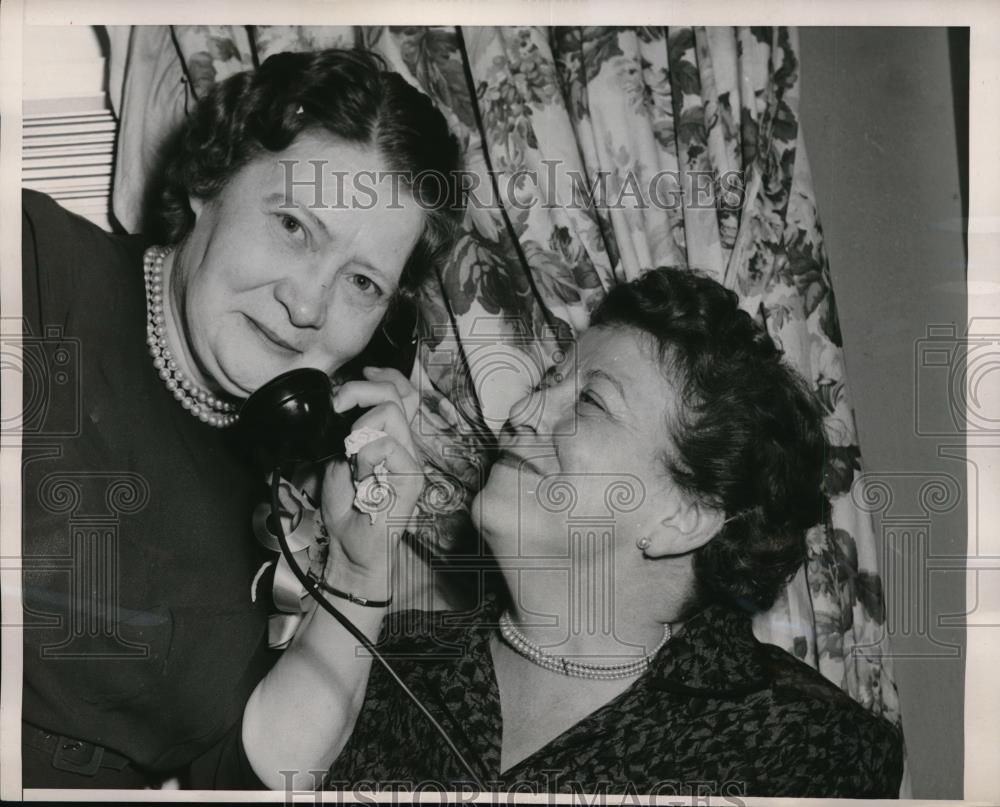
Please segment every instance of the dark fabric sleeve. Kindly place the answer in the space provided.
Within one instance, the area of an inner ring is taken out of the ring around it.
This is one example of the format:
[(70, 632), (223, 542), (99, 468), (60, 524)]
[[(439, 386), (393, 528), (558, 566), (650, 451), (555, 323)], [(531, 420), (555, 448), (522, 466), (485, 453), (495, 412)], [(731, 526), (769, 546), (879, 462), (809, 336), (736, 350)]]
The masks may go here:
[(39, 220), (45, 213), (47, 200), (34, 192), (22, 190), (22, 316), (25, 322), (25, 334), (40, 335), (43, 321), (42, 304), (44, 295), (40, 285), (44, 277), (38, 272), (38, 242)]
[(780, 751), (780, 758), (773, 761), (766, 781), (749, 791), (749, 795), (808, 798), (883, 799), (898, 799), (903, 767), (903, 748), (901, 732), (885, 719), (852, 709), (817, 710), (802, 728), (808, 733), (806, 737), (799, 735), (794, 743), (782, 741), (774, 747)]
[(903, 775), (905, 751), (902, 731), (886, 719), (887, 718), (876, 718), (879, 724), (878, 739), (872, 742), (873, 751), (871, 755), (870, 778), (865, 795), (872, 798), (898, 799)]
[(242, 740), (242, 720), (240, 720), (214, 745), (191, 763), (186, 776), (185, 786), (192, 789), (215, 790), (270, 790), (255, 773), (247, 757)]

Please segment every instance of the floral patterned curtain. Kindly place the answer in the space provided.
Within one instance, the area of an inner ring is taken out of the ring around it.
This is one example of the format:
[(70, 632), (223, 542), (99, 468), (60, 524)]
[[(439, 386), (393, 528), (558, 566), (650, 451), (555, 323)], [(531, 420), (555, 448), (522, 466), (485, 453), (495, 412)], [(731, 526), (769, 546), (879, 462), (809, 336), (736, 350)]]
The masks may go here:
[[(449, 445), (450, 472), (475, 485), (476, 426), (496, 430), (521, 390), (493, 370), (503, 359), (513, 368), (528, 354), (548, 361), (587, 324), (589, 312), (610, 287), (661, 264), (703, 270), (738, 292), (744, 308), (763, 321), (792, 364), (809, 380), (824, 406), (831, 445), (826, 477), (833, 504), (828, 523), (808, 535), (809, 560), (774, 608), (754, 622), (758, 637), (783, 647), (817, 669), (873, 712), (901, 720), (888, 652), (872, 522), (852, 501), (849, 491), (860, 474), (860, 455), (845, 375), (837, 313), (798, 114), (799, 68), (797, 31), (786, 28), (682, 28), (222, 27), (140, 27), (112, 36), (112, 74), (124, 79), (112, 92), (121, 121), (114, 195), (115, 216), (130, 231), (142, 228), (142, 203), (155, 148), (207, 87), (280, 51), (363, 46), (381, 53), (395, 70), (434, 99), (465, 146), (467, 168), (490, 197), (504, 203), (469, 207), (460, 240), (438, 280), (421, 298), (427, 325), (419, 370), (434, 386), (424, 403), (441, 448)], [(579, 203), (573, 172), (582, 177), (606, 176), (605, 192), (620, 204)], [(636, 203), (644, 188), (655, 187), (659, 198), (676, 202), (651, 206)]]

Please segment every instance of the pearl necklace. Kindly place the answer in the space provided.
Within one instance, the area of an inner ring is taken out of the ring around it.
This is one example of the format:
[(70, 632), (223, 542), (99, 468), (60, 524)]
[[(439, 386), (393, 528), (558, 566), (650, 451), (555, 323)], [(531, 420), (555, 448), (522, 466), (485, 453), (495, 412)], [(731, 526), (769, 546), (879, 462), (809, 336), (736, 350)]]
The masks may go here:
[(519, 654), (540, 667), (571, 677), (605, 680), (623, 679), (643, 673), (660, 650), (670, 641), (672, 633), (669, 624), (665, 624), (663, 637), (659, 644), (649, 653), (633, 662), (615, 665), (593, 665), (550, 654), (532, 642), (518, 630), (511, 619), (509, 612), (505, 611), (500, 617), (499, 622), (500, 632), (507, 644)]
[(144, 270), (147, 310), (147, 341), (154, 366), (167, 388), (186, 410), (203, 422), (220, 429), (235, 423), (238, 418), (235, 405), (220, 399), (210, 392), (199, 387), (183, 375), (167, 344), (163, 300), (163, 280), (162, 273), (164, 258), (172, 252), (172, 247), (150, 246), (144, 254)]

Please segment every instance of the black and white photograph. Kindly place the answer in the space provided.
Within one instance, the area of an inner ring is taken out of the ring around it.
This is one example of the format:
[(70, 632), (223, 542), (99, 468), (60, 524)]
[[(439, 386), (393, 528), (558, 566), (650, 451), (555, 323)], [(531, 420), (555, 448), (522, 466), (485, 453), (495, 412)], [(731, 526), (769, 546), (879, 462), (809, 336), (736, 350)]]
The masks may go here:
[(761, 805), (811, 799), (1000, 804), (1000, 640), (1000, 540), (994, 515), (1000, 424), (1000, 58), (1000, 9), (981, 3), (771, 3), (437, 2), (132, 5), (25, 0), (0, 8), (2, 344), (0, 794), (5, 800), (386, 803)]

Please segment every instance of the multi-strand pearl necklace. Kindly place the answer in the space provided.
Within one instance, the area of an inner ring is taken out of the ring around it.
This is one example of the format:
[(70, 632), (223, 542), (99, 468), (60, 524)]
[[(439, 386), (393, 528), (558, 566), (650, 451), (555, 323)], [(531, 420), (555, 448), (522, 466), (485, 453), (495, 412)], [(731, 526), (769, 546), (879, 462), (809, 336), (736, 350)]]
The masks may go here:
[(144, 253), (144, 269), (147, 309), (147, 341), (154, 366), (167, 388), (186, 410), (203, 422), (216, 427), (223, 428), (235, 423), (238, 418), (235, 405), (220, 399), (210, 392), (198, 386), (183, 375), (167, 344), (163, 300), (163, 263), (166, 256), (173, 250), (169, 247), (151, 246)]
[(510, 647), (525, 658), (541, 667), (567, 676), (590, 679), (609, 680), (628, 678), (643, 673), (657, 654), (671, 639), (671, 630), (669, 624), (665, 624), (663, 637), (659, 644), (649, 653), (633, 662), (615, 665), (593, 665), (550, 654), (524, 636), (514, 624), (506, 610), (500, 617), (499, 624), (501, 635)]

